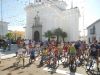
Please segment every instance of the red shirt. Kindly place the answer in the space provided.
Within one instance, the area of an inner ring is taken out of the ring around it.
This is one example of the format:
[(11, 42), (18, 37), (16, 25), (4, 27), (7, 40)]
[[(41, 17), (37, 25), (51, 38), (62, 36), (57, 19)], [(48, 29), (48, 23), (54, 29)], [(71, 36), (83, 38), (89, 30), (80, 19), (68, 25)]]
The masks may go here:
[(68, 50), (68, 46), (64, 46), (63, 48), (64, 52), (67, 52)]
[(58, 54), (58, 49), (56, 48), (54, 48), (54, 53), (56, 57)]

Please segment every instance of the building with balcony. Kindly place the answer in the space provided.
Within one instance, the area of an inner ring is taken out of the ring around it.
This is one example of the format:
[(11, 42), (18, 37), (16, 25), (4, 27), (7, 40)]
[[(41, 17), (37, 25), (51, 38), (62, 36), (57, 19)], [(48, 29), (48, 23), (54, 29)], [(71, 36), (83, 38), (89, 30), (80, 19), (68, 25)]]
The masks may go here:
[(93, 40), (95, 40), (100, 41), (100, 19), (96, 21), (89, 26), (87, 27), (88, 33), (88, 40), (89, 44), (91, 42), (93, 42)]

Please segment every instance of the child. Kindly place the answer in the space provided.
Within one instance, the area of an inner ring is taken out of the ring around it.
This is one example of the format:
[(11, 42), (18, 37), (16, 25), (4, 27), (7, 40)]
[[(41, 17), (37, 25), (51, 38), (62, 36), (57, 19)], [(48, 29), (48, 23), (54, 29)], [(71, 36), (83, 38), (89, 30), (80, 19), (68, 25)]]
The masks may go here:
[(33, 46), (30, 51), (30, 56), (29, 63), (32, 63), (32, 60), (36, 61), (35, 60), (35, 48)]

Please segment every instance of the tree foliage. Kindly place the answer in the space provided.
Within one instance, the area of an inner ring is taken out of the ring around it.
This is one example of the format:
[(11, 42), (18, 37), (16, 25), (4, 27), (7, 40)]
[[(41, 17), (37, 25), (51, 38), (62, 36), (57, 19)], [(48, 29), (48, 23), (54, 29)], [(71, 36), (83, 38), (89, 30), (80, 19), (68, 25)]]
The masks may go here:
[(56, 28), (58, 29), (54, 29), (53, 31), (47, 30), (49, 31), (45, 32), (45, 37), (49, 38), (48, 39), (49, 42), (50, 40), (50, 39), (53, 35), (57, 37), (57, 44), (59, 41), (60, 36), (63, 40), (64, 42), (66, 37), (67, 37), (67, 33), (62, 30), (61, 28)]
[(60, 37), (62, 33), (62, 29), (60, 28), (58, 28), (54, 30), (54, 34), (56, 35), (57, 39), (57, 44), (59, 41), (59, 37)]
[(20, 31), (12, 31), (6, 34), (6, 38), (14, 40), (18, 40), (16, 39), (20, 37), (23, 38), (24, 34), (24, 32)]
[(63, 40), (64, 43), (65, 40), (64, 40), (67, 36), (67, 33), (66, 32), (62, 32), (61, 36)]
[(11, 39), (13, 35), (10, 31), (9, 33), (6, 34), (6, 37), (9, 39)]
[(47, 32), (46, 31), (44, 36), (48, 38), (48, 40), (49, 42), (52, 35), (52, 33), (49, 29)]

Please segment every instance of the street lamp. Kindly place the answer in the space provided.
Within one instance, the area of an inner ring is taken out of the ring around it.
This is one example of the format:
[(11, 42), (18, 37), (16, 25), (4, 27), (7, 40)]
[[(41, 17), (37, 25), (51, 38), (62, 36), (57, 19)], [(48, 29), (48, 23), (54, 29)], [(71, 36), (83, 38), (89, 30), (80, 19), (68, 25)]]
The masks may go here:
[(85, 30), (84, 20), (85, 14), (84, 16), (85, 11), (84, 7), (82, 7), (83, 11), (82, 16), (83, 14), (83, 38), (85, 42), (85, 37), (86, 39), (85, 34), (85, 32), (86, 28)]

